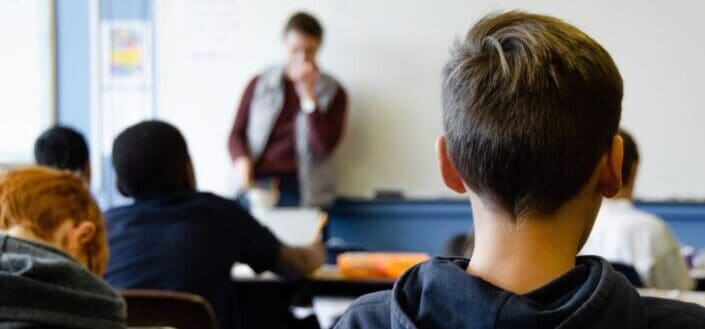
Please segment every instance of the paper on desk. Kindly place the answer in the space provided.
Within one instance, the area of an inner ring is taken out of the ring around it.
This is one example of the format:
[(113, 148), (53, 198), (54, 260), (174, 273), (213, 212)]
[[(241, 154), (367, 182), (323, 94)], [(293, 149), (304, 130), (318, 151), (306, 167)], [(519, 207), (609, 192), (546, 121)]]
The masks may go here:
[(321, 210), (314, 208), (272, 208), (270, 209), (252, 209), (253, 216), (263, 225), (269, 228), (276, 237), (285, 244), (293, 246), (307, 246), (315, 242), (320, 237), (327, 220), (327, 215)]

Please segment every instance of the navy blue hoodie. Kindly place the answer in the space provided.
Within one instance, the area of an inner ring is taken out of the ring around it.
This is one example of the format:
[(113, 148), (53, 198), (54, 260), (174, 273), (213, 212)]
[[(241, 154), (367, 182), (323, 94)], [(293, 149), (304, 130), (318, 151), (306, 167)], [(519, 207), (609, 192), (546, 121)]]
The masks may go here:
[(624, 329), (639, 328), (705, 328), (705, 309), (694, 304), (654, 298), (641, 297), (625, 278), (613, 270), (611, 266), (600, 257), (578, 257), (574, 269), (537, 290), (523, 295), (518, 295), (504, 290), (465, 272), (468, 260), (436, 258), (416, 266), (405, 273), (397, 282), (392, 290), (363, 296), (354, 303), (338, 322), (335, 329), (360, 328), (392, 328), (396, 329), (439, 328), (616, 328)]

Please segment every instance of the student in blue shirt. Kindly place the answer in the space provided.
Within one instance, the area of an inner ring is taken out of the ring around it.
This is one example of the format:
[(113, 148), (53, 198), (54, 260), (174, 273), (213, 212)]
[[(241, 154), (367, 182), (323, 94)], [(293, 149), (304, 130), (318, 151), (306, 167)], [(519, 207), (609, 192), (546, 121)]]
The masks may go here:
[(439, 138), (437, 145), (441, 174), (447, 186), (458, 193), (467, 193), (472, 206), (475, 242), (471, 260), (435, 258), (410, 269), (396, 283), (393, 290), (364, 296), (355, 302), (337, 324), (336, 328), (638, 328), (705, 328), (705, 309), (693, 304), (643, 297), (603, 259), (595, 256), (575, 257), (587, 239), (603, 198), (614, 196), (621, 188), (622, 139), (617, 133), (621, 112), (623, 89), (621, 75), (607, 51), (579, 29), (556, 18), (519, 12), (508, 12), (489, 16), (479, 20), (454, 50), (443, 72), (443, 113), (445, 134)]
[(177, 128), (161, 121), (146, 121), (127, 128), (114, 141), (112, 157), (117, 177), (118, 190), (123, 194), (134, 199), (134, 204), (109, 210), (106, 214), (109, 245), (112, 251), (106, 274), (106, 280), (117, 289), (137, 288), (182, 291), (198, 294), (209, 300), (222, 320), (232, 265), (236, 262), (246, 263), (257, 272), (268, 270), (291, 276), (306, 275), (320, 266), (324, 258), (324, 248), (320, 242), (306, 248), (294, 248), (280, 243), (270, 231), (261, 225), (235, 202), (207, 193), (197, 191), (193, 169), (185, 140)]

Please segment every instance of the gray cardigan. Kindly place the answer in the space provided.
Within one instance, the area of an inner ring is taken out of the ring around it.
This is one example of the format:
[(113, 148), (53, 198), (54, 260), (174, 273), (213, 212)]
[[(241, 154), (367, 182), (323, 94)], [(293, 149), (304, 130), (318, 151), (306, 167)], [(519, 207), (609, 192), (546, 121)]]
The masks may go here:
[(86, 270), (66, 254), (50, 247), (10, 237), (0, 233), (0, 329), (31, 328), (74, 328), (117, 329), (126, 328), (126, 307), (123, 299), (102, 280)]
[[(312, 149), (309, 142), (309, 126), (306, 119), (306, 114), (299, 112), (296, 119), (296, 148), (298, 159), (298, 174), (301, 198), (301, 205), (307, 207), (317, 207), (326, 206), (333, 202), (336, 196), (335, 183), (335, 175), (332, 158), (326, 154), (316, 154)], [(250, 117), (246, 132), (248, 145), (253, 161), (257, 161), (263, 152), (275, 122), (281, 112), (284, 102), (284, 92), (282, 82), (283, 66), (273, 66), (263, 72), (258, 80), (250, 108)], [(326, 74), (322, 74), (315, 88), (318, 99), (317, 109), (325, 113), (339, 89), (339, 85), (333, 78)]]

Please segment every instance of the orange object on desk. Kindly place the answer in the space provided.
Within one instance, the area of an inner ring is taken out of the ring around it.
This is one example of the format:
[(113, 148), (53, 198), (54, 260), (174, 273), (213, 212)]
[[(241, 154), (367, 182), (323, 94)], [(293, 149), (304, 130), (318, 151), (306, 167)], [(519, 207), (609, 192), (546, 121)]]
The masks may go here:
[(337, 260), (337, 265), (342, 276), (348, 279), (397, 279), (407, 270), (417, 264), (429, 259), (429, 255), (422, 253), (386, 253), (364, 252), (348, 252), (338, 255)]

